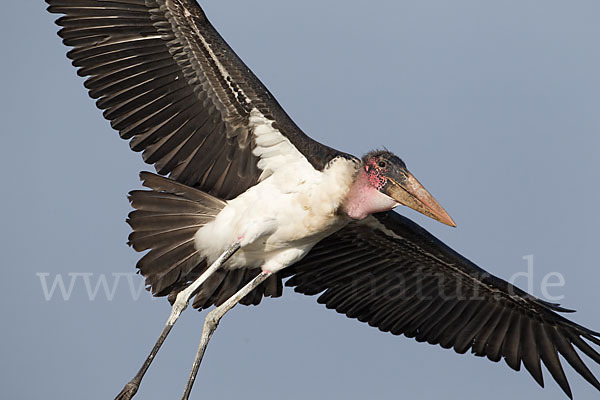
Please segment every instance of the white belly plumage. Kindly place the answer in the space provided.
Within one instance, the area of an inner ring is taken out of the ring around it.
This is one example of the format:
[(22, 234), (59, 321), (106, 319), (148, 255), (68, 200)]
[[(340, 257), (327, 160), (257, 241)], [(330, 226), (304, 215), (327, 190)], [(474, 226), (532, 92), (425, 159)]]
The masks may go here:
[(356, 168), (355, 163), (349, 160), (337, 159), (321, 172), (306, 166), (306, 162), (289, 164), (274, 173), (236, 198), (227, 202), (227, 206), (220, 212), (214, 221), (199, 229), (195, 237), (196, 248), (205, 256), (210, 264), (227, 248), (239, 239), (243, 247), (226, 263), (225, 268), (260, 267), (265, 271), (275, 272), (292, 264), (301, 259), (319, 241), (338, 230), (351, 220), (338, 212), (341, 203), (344, 199), (352, 183)]

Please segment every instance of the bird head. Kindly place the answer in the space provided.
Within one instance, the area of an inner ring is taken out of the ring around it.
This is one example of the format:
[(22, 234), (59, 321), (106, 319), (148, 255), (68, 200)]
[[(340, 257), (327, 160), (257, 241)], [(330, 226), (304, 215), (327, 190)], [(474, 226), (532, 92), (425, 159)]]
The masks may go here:
[(369, 153), (363, 157), (360, 170), (348, 196), (346, 208), (348, 213), (352, 218), (361, 219), (372, 213), (390, 210), (400, 204), (411, 208), (440, 222), (450, 226), (456, 226), (453, 220), (436, 200), (408, 170), (404, 162), (391, 152), (378, 150)]

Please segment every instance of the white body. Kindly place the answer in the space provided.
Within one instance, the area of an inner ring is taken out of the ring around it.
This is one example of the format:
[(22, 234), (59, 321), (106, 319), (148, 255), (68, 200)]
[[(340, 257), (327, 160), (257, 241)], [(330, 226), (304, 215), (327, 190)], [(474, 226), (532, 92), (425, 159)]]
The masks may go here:
[(315, 170), (305, 157), (256, 109), (251, 112), (250, 122), (256, 142), (254, 152), (260, 159), (258, 166), (262, 171), (259, 183), (229, 202), (212, 222), (199, 229), (195, 237), (196, 248), (206, 257), (209, 264), (238, 239), (243, 247), (225, 264), (225, 268), (260, 267), (264, 271), (275, 272), (301, 259), (319, 241), (338, 230), (352, 220), (339, 209), (350, 190), (360, 165), (356, 161), (341, 158), (333, 159), (322, 172)]
[(322, 172), (315, 170), (305, 159), (281, 166), (268, 177), (236, 198), (227, 202), (227, 206), (220, 212), (214, 221), (201, 228), (195, 236), (197, 248), (206, 256), (210, 265), (225, 249), (237, 240), (241, 241), (242, 247), (224, 266), (228, 268), (251, 267), (261, 267), (263, 271), (275, 272), (298, 261), (318, 242), (347, 224), (351, 219), (343, 213), (339, 213), (340, 206), (350, 189), (358, 167), (354, 161), (343, 159), (335, 159)]

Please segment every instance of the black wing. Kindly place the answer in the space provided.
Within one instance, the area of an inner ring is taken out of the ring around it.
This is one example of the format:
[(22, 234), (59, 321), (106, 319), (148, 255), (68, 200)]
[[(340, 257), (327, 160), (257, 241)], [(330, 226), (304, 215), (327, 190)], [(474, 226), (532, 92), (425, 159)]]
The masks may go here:
[(571, 397), (571, 391), (557, 354), (559, 354), (590, 383), (600, 390), (600, 384), (580, 358), (575, 347), (599, 364), (600, 354), (589, 345), (587, 341), (600, 346), (600, 334), (569, 321), (555, 312), (571, 311), (536, 298), (483, 270), (448, 247), (415, 223), (392, 211), (372, 216), (361, 223), (353, 223), (316, 245), (306, 258), (291, 268), (288, 274), (294, 276), (286, 282), (286, 286), (295, 286), (295, 291), (309, 295), (321, 294), (317, 301), (350, 317), (396, 335), (400, 334), (463, 353), (470, 349), (476, 356), (484, 356), (497, 363), (502, 357), (511, 368), (519, 370), (522, 363), (538, 383), (543, 386), (541, 360), (567, 395)]
[(171, 178), (225, 199), (233, 198), (269, 174), (278, 166), (292, 158), (304, 157), (315, 168), (321, 170), (328, 161), (340, 153), (309, 138), (292, 121), (269, 92), (219, 35), (196, 2), (192, 0), (46, 0), (52, 13), (64, 14), (56, 23), (64, 28), (58, 32), (66, 45), (74, 48), (67, 54), (82, 76), (90, 76), (85, 84), (91, 97), (97, 99), (97, 105), (122, 138), (130, 140), (133, 151), (143, 151), (143, 159), (161, 174), (170, 174)]

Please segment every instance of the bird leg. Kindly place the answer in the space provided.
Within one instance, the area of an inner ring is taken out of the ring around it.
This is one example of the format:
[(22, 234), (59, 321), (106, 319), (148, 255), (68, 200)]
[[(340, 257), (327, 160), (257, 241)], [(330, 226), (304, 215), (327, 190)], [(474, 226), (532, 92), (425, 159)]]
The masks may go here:
[(153, 348), (140, 369), (133, 379), (127, 383), (120, 393), (116, 396), (115, 400), (130, 400), (136, 393), (143, 377), (176, 321), (188, 305), (189, 301), (193, 296), (201, 285), (234, 254), (241, 248), (240, 240), (236, 242), (220, 255), (202, 275), (185, 289), (178, 294), (172, 308), (171, 313), (162, 331)]
[(208, 343), (217, 327), (221, 318), (241, 300), (270, 276), (272, 272), (267, 272), (263, 271), (234, 295), (218, 307), (207, 314), (203, 328), (201, 340), (182, 398), (182, 400), (188, 400), (194, 382)]

